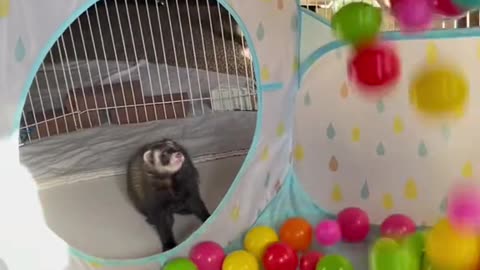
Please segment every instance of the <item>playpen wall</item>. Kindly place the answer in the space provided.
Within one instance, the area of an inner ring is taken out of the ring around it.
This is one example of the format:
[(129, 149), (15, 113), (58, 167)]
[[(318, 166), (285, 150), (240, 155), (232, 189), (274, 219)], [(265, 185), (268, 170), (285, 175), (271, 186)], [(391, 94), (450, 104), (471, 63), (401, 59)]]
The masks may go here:
[[(398, 32), (386, 33), (385, 37), (397, 47), (402, 66), (402, 79), (391, 94), (378, 101), (365, 98), (348, 82), (346, 71), (348, 58), (351, 52), (349, 48), (332, 39), (323, 21), (303, 23), (302, 36), (314, 33), (326, 39), (312, 39), (317, 45), (303, 46), (300, 69), (301, 85), (296, 101), (295, 142), (296, 149), (295, 170), (302, 187), (309, 195), (314, 204), (329, 213), (334, 214), (346, 206), (358, 206), (367, 210), (373, 222), (379, 223), (389, 214), (400, 212), (408, 214), (419, 224), (431, 225), (445, 210), (445, 196), (450, 184), (460, 178), (474, 179), (478, 177), (479, 151), (473, 142), (480, 132), (477, 122), (480, 111), (476, 105), (480, 100), (480, 95), (475, 90), (480, 84), (476, 71), (480, 65), (480, 30), (473, 29), (433, 31), (421, 36), (403, 36)], [(412, 110), (409, 103), (408, 88), (413, 75), (423, 64), (448, 61), (465, 71), (470, 84), (470, 106), (465, 116), (461, 120), (436, 123), (427, 122)]]
[[(90, 269), (94, 264), (108, 270), (117, 267), (124, 269), (152, 269), (172, 257), (187, 254), (190, 247), (198, 241), (214, 239), (223, 245), (228, 245), (250, 226), (280, 188), (290, 168), (291, 136), (293, 121), (292, 113), (293, 105), (292, 101), (297, 84), (298, 59), (296, 41), (298, 37), (298, 19), (297, 6), (294, 1), (284, 1), (256, 2), (253, 10), (251, 1), (234, 0), (227, 3), (221, 2), (238, 22), (246, 36), (254, 64), (254, 75), (258, 92), (258, 117), (256, 133), (252, 145), (245, 162), (230, 189), (220, 205), (207, 222), (176, 248), (166, 253), (146, 258), (122, 261), (106, 260), (85, 254), (78, 250), (71, 250), (74, 257), (80, 260), (83, 267)], [(25, 0), (12, 2), (8, 12), (0, 21), (0, 30), (5, 38), (0, 44), (0, 54), (4, 60), (0, 69), (1, 79), (1, 89), (11, 89), (11, 91), (1, 91), (0, 95), (6, 104), (0, 110), (3, 114), (0, 127), (0, 135), (17, 137), (23, 108), (17, 108), (26, 98), (31, 85), (42, 62), (52, 46), (76, 18), (96, 1), (52, 1), (39, 3)], [(12, 140), (8, 145), (18, 147), (18, 140)], [(52, 6), (61, 11), (52, 13)], [(36, 255), (25, 253), (26, 258)], [(18, 157), (18, 150), (12, 150)]]
[[(366, 2), (374, 5), (378, 7), (385, 7), (389, 6), (389, 0), (300, 0), (300, 4), (303, 8), (319, 15), (323, 18), (329, 21), (335, 12), (345, 4), (351, 2)], [(455, 20), (436, 20), (431, 27), (434, 29), (446, 29), (467, 28), (476, 27), (480, 25), (479, 11), (473, 11), (468, 13), (464, 16)], [(397, 23), (392, 15), (387, 10), (384, 14), (382, 25), (382, 31), (396, 31), (399, 29)]]

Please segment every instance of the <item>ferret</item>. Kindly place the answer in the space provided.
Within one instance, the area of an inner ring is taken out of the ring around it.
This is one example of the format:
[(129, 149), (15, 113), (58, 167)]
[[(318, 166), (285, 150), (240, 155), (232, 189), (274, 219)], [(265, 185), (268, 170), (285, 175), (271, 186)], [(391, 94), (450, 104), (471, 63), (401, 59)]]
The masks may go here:
[(163, 139), (163, 140), (145, 145), (138, 150), (130, 159), (127, 166), (127, 191), (129, 198), (136, 209), (146, 217), (146, 221), (156, 229), (162, 244), (163, 252), (173, 248), (177, 245), (172, 230), (174, 222), (173, 214), (192, 214), (199, 218), (203, 223), (211, 216), (199, 192), (199, 174), (190, 157), (185, 148), (176, 142), (170, 139)]

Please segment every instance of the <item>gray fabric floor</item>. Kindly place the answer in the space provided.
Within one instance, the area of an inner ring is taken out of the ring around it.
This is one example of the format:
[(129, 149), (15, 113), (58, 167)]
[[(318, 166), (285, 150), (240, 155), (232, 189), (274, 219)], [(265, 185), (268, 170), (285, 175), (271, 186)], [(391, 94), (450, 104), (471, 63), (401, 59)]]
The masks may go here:
[[(124, 177), (123, 175), (109, 177), (99, 180), (78, 182), (40, 191), (40, 197), (48, 225), (71, 246), (89, 254), (103, 258), (118, 259), (125, 259), (138, 258), (156, 254), (161, 252), (161, 243), (153, 228), (146, 223), (144, 219), (132, 206), (127, 198)], [(197, 164), (201, 176), (200, 192), (209, 210), (213, 212), (225, 195), (244, 160), (244, 155)], [(174, 233), (179, 244), (201, 225), (200, 221), (193, 216), (187, 216), (175, 215)]]

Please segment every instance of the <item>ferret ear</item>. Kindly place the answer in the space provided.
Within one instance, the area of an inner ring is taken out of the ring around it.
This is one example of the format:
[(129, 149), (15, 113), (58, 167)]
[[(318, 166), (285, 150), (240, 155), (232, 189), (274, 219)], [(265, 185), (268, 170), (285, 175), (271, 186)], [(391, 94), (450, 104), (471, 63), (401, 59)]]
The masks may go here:
[(153, 154), (152, 150), (148, 150), (144, 152), (143, 157), (144, 162), (149, 165), (152, 166), (154, 165), (154, 161)]

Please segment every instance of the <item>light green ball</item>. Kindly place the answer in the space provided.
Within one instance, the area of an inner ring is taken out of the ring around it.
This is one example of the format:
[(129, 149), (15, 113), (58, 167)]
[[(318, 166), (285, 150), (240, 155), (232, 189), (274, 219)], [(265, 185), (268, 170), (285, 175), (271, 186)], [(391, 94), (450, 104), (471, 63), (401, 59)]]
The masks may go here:
[(185, 258), (177, 258), (170, 261), (164, 266), (163, 270), (198, 270), (197, 266), (190, 260)]
[(380, 31), (382, 20), (382, 10), (367, 3), (359, 2), (353, 2), (344, 6), (332, 16), (332, 26), (337, 38), (350, 44), (356, 46), (374, 40)]

